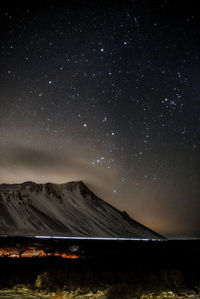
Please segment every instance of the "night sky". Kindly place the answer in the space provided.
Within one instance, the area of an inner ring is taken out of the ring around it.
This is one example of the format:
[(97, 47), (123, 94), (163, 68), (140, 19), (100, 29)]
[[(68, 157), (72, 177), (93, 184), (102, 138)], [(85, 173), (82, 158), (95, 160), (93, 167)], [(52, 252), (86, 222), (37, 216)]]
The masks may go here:
[(73, 180), (82, 180), (100, 197), (122, 210), (126, 210), (130, 216), (160, 233), (174, 237), (187, 237), (200, 236), (200, 190), (199, 177), (200, 171), (200, 60), (199, 25), (197, 1), (140, 0), (132, 1), (74, 1), (5, 1), (0, 10), (1, 45), (0, 68), (0, 183), (19, 183), (30, 180), (40, 183), (49, 182), (61, 183)]

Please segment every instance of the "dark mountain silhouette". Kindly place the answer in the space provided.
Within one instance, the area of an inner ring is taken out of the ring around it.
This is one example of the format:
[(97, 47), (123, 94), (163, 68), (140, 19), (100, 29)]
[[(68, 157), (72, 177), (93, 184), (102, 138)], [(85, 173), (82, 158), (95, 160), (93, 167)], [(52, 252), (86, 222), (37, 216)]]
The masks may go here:
[(20, 184), (15, 184), (11, 185), (5, 184), (0, 185), (0, 235), (19, 236), (49, 235), (54, 236), (81, 237), (109, 237), (132, 238), (138, 238), (161, 239), (163, 237), (134, 220), (125, 212), (120, 211), (95, 195), (82, 181), (77, 182), (71, 182), (64, 184), (54, 184), (50, 183), (42, 184), (37, 184), (33, 182), (27, 182)]

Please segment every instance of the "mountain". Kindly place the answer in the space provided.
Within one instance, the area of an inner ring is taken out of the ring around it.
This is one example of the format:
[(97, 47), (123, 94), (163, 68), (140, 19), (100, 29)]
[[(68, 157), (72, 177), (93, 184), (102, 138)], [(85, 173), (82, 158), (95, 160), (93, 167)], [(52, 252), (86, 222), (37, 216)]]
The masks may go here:
[(120, 211), (96, 196), (82, 181), (77, 182), (71, 182), (64, 184), (54, 184), (50, 183), (42, 184), (37, 184), (33, 182), (27, 182), (20, 184), (0, 184), (0, 235), (18, 236), (50, 235), (56, 236), (83, 237), (111, 237), (134, 238), (148, 238), (152, 239), (163, 238), (159, 235), (129, 217), (127, 213)]

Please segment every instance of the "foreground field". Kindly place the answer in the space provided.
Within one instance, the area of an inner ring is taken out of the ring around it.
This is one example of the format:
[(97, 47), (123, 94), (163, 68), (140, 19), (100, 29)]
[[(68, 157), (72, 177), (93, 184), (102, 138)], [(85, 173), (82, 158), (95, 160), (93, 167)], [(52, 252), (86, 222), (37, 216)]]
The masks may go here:
[[(81, 299), (162, 299), (167, 298), (184, 299), (188, 298), (195, 299), (200, 299), (200, 241), (152, 242), (112, 242), (91, 242), (81, 242), (76, 244), (76, 248), (80, 248), (76, 255), (80, 254), (80, 258), (74, 259), (63, 259), (62, 256), (56, 256), (16, 258), (4, 257), (0, 258), (0, 299)], [(69, 241), (49, 243), (45, 242), (31, 245), (29, 239), (27, 243), (14, 240), (14, 244), (20, 248), (30, 248), (37, 245), (40, 248), (49, 248), (53, 251), (60, 252), (73, 245)]]
[(184, 299), (188, 298), (193, 299), (200, 299), (200, 292), (191, 291), (187, 290), (182, 291), (179, 295), (171, 291), (163, 291), (156, 294), (154, 293), (147, 292), (144, 294), (138, 294), (136, 295), (123, 297), (123, 294), (111, 294), (111, 289), (107, 289), (103, 291), (98, 291), (94, 293), (92, 292), (88, 292), (82, 295), (80, 289), (73, 291), (68, 291), (49, 292), (34, 290), (28, 288), (24, 286), (19, 286), (12, 289), (4, 290), (0, 290), (0, 298), (3, 299), (107, 299), (116, 298), (139, 299), (162, 299), (166, 298), (171, 299)]

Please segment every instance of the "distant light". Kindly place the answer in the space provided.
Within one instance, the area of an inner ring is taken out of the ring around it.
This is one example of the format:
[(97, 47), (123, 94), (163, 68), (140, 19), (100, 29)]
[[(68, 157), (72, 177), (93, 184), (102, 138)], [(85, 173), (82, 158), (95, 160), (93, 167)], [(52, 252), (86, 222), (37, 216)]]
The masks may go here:
[(87, 127), (87, 124), (86, 123), (82, 126)]

